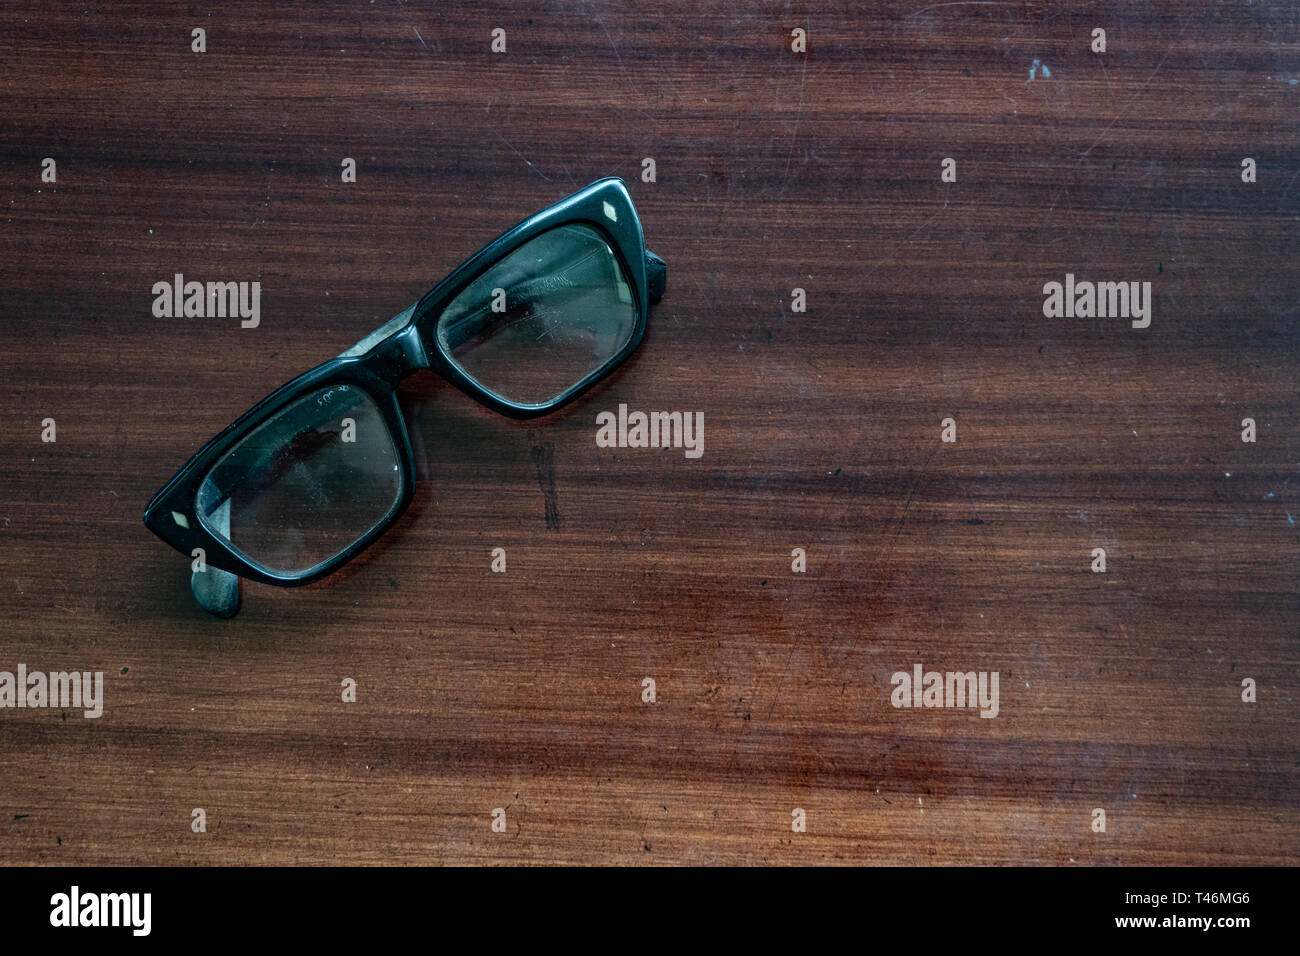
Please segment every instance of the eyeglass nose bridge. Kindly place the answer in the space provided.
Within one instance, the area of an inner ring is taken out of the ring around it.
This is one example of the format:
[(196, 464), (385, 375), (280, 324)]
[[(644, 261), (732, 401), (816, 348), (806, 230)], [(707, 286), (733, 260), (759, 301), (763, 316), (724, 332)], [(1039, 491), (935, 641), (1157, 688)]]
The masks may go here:
[(426, 350), (422, 331), (417, 323), (410, 323), (382, 343), (371, 360), (370, 369), (389, 385), (394, 388), (404, 379), (415, 372), (432, 368), (434, 364)]

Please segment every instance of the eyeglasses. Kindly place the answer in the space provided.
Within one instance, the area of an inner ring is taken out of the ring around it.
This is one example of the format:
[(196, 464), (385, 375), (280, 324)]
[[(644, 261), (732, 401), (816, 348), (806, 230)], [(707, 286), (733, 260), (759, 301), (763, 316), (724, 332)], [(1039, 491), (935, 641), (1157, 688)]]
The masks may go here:
[(418, 301), (350, 349), (274, 391), (208, 443), (148, 502), (143, 523), (164, 541), (193, 558), (192, 591), (202, 607), (227, 618), (239, 609), (239, 576), (282, 587), (306, 584), (328, 575), (362, 551), (395, 522), (412, 500), (416, 478), (411, 446), (396, 395), (397, 384), (418, 370), (431, 369), (488, 407), (519, 419), (543, 415), (574, 399), (626, 359), (643, 338), (649, 305), (664, 294), (665, 262), (645, 249), (641, 225), (623, 181), (612, 177), (598, 181), (520, 223), (475, 254)]

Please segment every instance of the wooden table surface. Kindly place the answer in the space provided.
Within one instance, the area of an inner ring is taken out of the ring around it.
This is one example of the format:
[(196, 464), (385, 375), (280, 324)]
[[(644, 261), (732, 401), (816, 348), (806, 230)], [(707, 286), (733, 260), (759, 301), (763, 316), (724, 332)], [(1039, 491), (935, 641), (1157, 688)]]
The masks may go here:
[[(1295, 863), (1300, 856), (1297, 415), (1300, 17), (1288, 2), (743, 4), (737, 2), (339, 3), (328, 5), (45, 5), (23, 0), (0, 11), (3, 249), (0, 290), (0, 670), (104, 672), (103, 717), (50, 709), (0, 709), (0, 862), (9, 864), (452, 863)], [(188, 595), (188, 562), (142, 527), (143, 505), (204, 441), (281, 383), (349, 347), (518, 219), (607, 174), (625, 178), (669, 281), (640, 350), (610, 380), (559, 413), (532, 422), (507, 421), (427, 373), (401, 387), (421, 479), (412, 508), (380, 543), (333, 577), (299, 590), (245, 583), (241, 614), (212, 619)], [(597, 448), (595, 417), (618, 408), (703, 412), (705, 452)], [(198, 280), (261, 281), (261, 320), (154, 317), (152, 287), (178, 273)], [(892, 707), (893, 673), (925, 670), (999, 672), (1000, 712)], [(1044, 316), (1044, 283), (1078, 280), (1151, 282), (1151, 322)], [(490, 571), (494, 547), (507, 549), (507, 573)]]

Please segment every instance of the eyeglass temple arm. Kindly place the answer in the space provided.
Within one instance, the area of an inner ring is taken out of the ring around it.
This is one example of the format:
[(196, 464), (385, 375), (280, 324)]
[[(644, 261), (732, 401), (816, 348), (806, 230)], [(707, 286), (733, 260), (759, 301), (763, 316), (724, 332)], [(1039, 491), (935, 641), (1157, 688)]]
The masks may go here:
[(646, 266), (648, 295), (651, 303), (659, 302), (666, 289), (666, 264), (663, 259), (646, 249)]
[[(191, 576), (191, 590), (197, 602), (206, 610), (217, 617), (228, 618), (236, 615), (240, 605), (239, 577), (235, 574), (206, 564), (202, 570), (193, 570)], [(228, 539), (230, 530), (230, 501), (228, 498), (208, 516), (217, 532)]]

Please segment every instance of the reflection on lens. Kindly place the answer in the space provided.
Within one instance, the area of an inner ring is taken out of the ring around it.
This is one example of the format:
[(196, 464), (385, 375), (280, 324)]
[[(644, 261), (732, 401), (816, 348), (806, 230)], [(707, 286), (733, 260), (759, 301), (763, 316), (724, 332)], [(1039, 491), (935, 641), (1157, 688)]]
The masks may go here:
[(197, 493), (196, 510), (207, 530), (232, 545), (253, 563), (278, 574), (302, 574), (338, 554), (391, 514), (401, 498), (403, 475), (393, 436), (374, 401), (355, 385), (333, 385), (300, 398), (254, 430), (212, 467)]
[(599, 230), (571, 223), (548, 231), (520, 246), (469, 285), (446, 307), (437, 324), (439, 345), (463, 371), (482, 386), (515, 404), (540, 405), (556, 398), (613, 358), (631, 340), (637, 316), (630, 283), (617, 256)]

